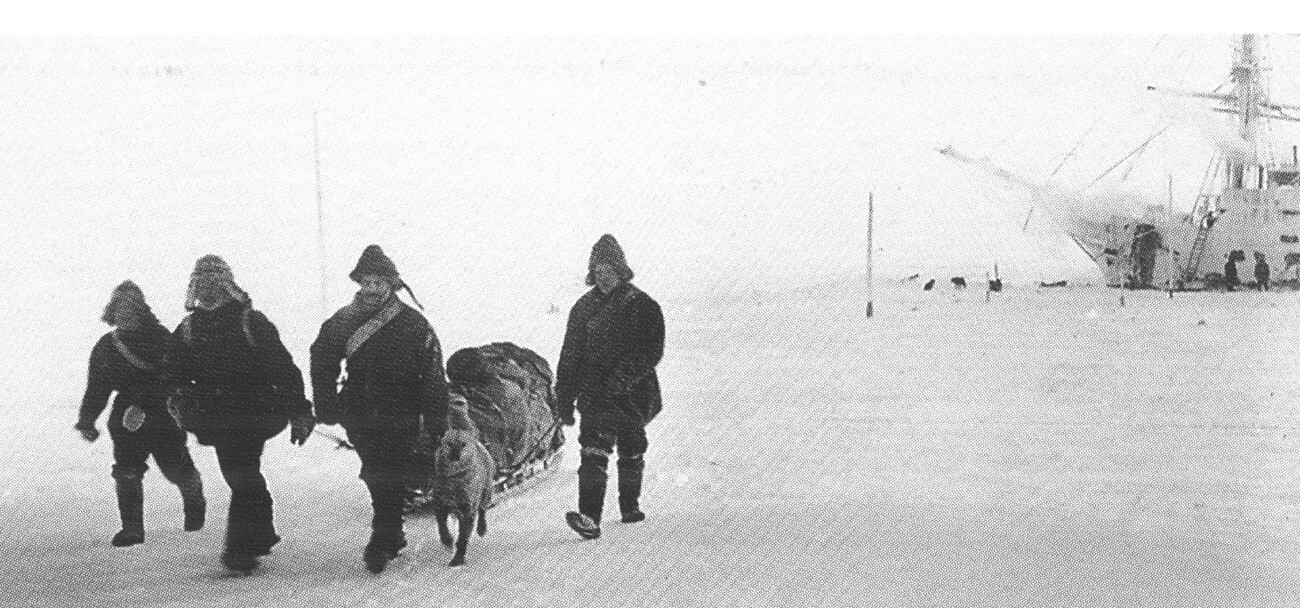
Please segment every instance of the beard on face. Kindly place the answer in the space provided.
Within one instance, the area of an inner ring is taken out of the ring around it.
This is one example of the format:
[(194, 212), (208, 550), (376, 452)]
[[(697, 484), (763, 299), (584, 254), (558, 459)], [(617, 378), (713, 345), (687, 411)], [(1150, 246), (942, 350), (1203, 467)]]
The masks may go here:
[(395, 291), (391, 290), (377, 293), (360, 290), (355, 295), (354, 300), (357, 305), (366, 310), (377, 310), (387, 303), (389, 298), (393, 297)]
[(233, 298), (232, 294), (222, 278), (213, 276), (201, 276), (195, 278), (194, 291), (196, 303), (199, 307), (209, 310), (215, 309)]

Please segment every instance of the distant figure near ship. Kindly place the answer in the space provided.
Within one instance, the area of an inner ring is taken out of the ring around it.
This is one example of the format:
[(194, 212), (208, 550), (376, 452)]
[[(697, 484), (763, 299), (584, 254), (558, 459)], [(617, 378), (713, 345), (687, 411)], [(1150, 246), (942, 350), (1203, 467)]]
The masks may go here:
[(1240, 283), (1235, 257), (1230, 253), (1224, 267), (1224, 280), (1227, 291), (1231, 292), (1236, 290)]
[(1254, 255), (1256, 262), (1254, 268), (1254, 274), (1256, 281), (1256, 289), (1260, 291), (1269, 291), (1269, 286), (1271, 271), (1269, 266), (1266, 261), (1264, 254), (1256, 251)]

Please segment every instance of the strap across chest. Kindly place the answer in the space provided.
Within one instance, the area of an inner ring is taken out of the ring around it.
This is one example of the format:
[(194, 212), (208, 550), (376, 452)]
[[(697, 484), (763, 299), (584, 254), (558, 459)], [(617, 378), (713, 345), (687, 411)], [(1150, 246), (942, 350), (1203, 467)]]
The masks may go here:
[(401, 312), (402, 304), (394, 298), (381, 311), (357, 328), (348, 339), (345, 346), (345, 357), (350, 357), (381, 329), (396, 317)]
[(114, 346), (121, 356), (129, 362), (132, 366), (144, 371), (156, 371), (156, 367), (139, 357), (129, 349), (129, 347), (123, 342), (118, 334), (117, 330), (114, 330), (111, 335)]

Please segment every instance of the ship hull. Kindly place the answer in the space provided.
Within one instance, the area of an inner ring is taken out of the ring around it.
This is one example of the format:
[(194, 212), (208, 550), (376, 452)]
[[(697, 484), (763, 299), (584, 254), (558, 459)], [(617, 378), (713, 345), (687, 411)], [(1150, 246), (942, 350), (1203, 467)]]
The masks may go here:
[[(1256, 261), (1261, 258), (1269, 267), (1269, 282), (1273, 284), (1296, 284), (1300, 276), (1300, 190), (1289, 186), (1259, 189), (1227, 189), (1212, 202), (1215, 212), (1209, 222), (1204, 214), (1169, 213), (1162, 208), (1152, 208), (1140, 218), (1114, 216), (1098, 231), (1073, 231), (1069, 234), (1098, 266), (1107, 285), (1115, 287), (1196, 289), (1223, 285), (1226, 261), (1234, 254), (1241, 285), (1254, 286)], [(1197, 245), (1197, 237), (1203, 231), (1203, 244)]]

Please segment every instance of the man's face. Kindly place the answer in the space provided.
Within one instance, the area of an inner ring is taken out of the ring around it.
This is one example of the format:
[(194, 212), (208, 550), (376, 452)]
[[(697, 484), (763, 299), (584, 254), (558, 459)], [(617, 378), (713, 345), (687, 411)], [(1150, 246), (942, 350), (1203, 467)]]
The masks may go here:
[(135, 306), (124, 302), (114, 307), (113, 314), (113, 325), (121, 329), (128, 330), (140, 329), (142, 325), (141, 320), (142, 313)]
[(194, 277), (194, 292), (199, 306), (210, 310), (226, 302), (231, 296), (226, 284), (226, 280), (221, 273), (200, 273)]
[(356, 296), (356, 301), (364, 307), (373, 310), (382, 307), (395, 292), (395, 287), (389, 279), (376, 275), (364, 275), (359, 278), (358, 283), (360, 287)]
[(620, 282), (620, 278), (612, 265), (605, 263), (598, 263), (592, 268), (593, 278), (596, 285), (602, 292), (607, 293), (617, 287)]

